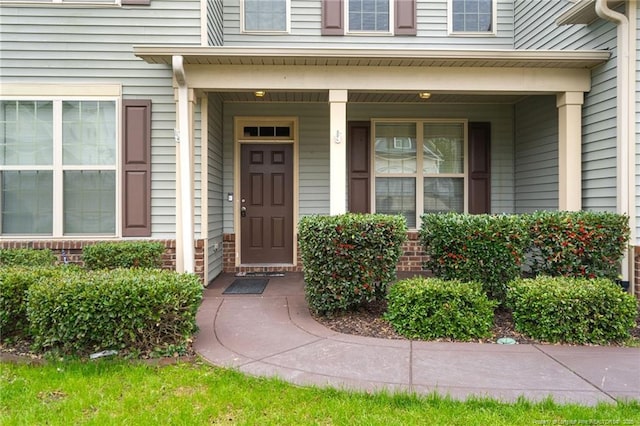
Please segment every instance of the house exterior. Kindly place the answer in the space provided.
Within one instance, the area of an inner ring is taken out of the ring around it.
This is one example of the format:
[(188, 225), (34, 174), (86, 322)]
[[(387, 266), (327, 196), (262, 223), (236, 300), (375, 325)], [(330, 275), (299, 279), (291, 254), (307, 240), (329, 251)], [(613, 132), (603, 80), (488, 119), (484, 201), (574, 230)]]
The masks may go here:
[[(0, 0), (0, 148), (0, 247), (51, 247), (72, 260), (86, 243), (103, 240), (148, 239), (166, 242), (168, 267), (201, 274), (207, 283), (222, 271), (301, 270), (296, 241), (297, 219), (308, 214), (339, 214), (347, 211), (399, 213), (415, 231), (424, 212), (519, 213), (543, 209), (615, 211), (630, 215), (633, 243), (622, 269), (624, 278), (636, 283), (638, 185), (636, 146), (639, 139), (638, 2), (603, 0), (379, 0), (368, 2), (356, 0)], [(419, 270), (422, 259), (414, 231), (398, 268)]]

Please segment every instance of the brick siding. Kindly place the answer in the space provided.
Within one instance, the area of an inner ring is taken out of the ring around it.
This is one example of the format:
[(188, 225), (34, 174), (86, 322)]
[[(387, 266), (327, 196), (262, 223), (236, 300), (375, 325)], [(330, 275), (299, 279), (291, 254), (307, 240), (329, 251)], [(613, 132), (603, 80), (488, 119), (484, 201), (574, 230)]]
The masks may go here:
[[(290, 265), (266, 266), (235, 266), (236, 251), (235, 250), (235, 234), (224, 234), (223, 239), (223, 272), (229, 273), (248, 272), (273, 272), (277, 271), (292, 272), (298, 272), (302, 271), (302, 262), (299, 248), (297, 251), (297, 262), (296, 266)], [(417, 231), (408, 233), (408, 238), (403, 245), (403, 254), (400, 258), (397, 267), (397, 271), (422, 271), (422, 265), (425, 259), (425, 255), (421, 247)]]
[[(58, 259), (58, 263), (70, 263), (83, 265), (82, 254), (82, 249), (86, 246), (105, 241), (116, 241), (114, 240), (2, 240), (0, 243), (0, 249), (28, 248), (39, 249), (51, 249)], [(172, 239), (162, 239), (160, 240), (142, 240), (148, 242), (161, 242), (165, 247), (165, 251), (162, 257), (162, 269), (176, 270), (176, 241)], [(204, 281), (205, 265), (205, 242), (203, 239), (195, 240), (194, 248), (195, 252), (195, 264), (194, 271)]]

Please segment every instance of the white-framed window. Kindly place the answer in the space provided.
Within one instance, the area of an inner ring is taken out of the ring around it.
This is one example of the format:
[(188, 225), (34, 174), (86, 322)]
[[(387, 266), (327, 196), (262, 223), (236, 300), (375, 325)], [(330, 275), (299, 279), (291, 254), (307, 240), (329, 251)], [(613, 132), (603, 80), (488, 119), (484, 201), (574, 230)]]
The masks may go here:
[(495, 33), (495, 26), (496, 4), (496, 0), (449, 0), (449, 33), (465, 33), (478, 34)]
[(117, 227), (118, 185), (117, 167), (119, 156), (118, 129), (119, 103), (117, 98), (89, 98), (43, 98), (0, 99), (0, 235), (21, 236), (115, 236)]
[(240, 4), (241, 8), (242, 22), (242, 31), (247, 32), (289, 32), (290, 0), (241, 0)]
[(377, 119), (372, 121), (373, 137), (373, 149), (372, 164), (374, 172), (373, 187), (373, 212), (389, 214), (401, 214), (406, 218), (408, 227), (412, 229), (420, 227), (420, 217), (423, 213), (446, 212), (465, 212), (467, 208), (467, 120), (395, 120)]
[(351, 33), (392, 33), (391, 23), (393, 22), (392, 16), (393, 10), (391, 0), (347, 0), (345, 2), (347, 21), (348, 24), (347, 31)]

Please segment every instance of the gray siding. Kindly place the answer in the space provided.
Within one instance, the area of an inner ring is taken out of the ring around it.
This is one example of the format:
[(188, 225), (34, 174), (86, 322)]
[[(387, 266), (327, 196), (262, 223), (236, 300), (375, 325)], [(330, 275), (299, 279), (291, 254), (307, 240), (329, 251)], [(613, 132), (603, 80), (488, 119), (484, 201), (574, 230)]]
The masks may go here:
[(558, 26), (554, 21), (573, 4), (565, 0), (547, 0), (543, 1), (515, 0), (514, 10), (515, 28), (514, 45), (516, 49), (547, 50), (606, 49), (608, 36), (606, 34), (610, 31), (611, 24), (599, 19), (587, 26), (583, 25), (570, 25)]
[(208, 167), (208, 235), (207, 245), (208, 249), (207, 267), (209, 281), (222, 272), (223, 264), (222, 252), (223, 244), (223, 205), (224, 201), (223, 194), (223, 156), (222, 103), (218, 95), (210, 94), (208, 98), (208, 135), (207, 139)]
[(447, 30), (448, 0), (417, 0), (417, 36), (362, 36), (358, 35), (334, 36), (321, 36), (321, 0), (291, 0), (290, 34), (261, 34), (241, 33), (240, 0), (224, 1), (224, 44), (228, 46), (262, 46), (331, 47), (352, 47), (361, 48), (365, 46), (374, 48), (393, 47), (439, 49), (443, 48), (458, 49), (478, 48), (499, 49), (513, 49), (513, 4), (511, 0), (498, 0), (497, 25), (497, 35), (479, 36), (449, 36)]
[(569, 50), (588, 49), (611, 50), (612, 56), (608, 62), (592, 71), (592, 90), (586, 94), (583, 108), (582, 183), (582, 197), (584, 209), (600, 211), (616, 211), (616, 72), (615, 68), (617, 52), (616, 41), (616, 26), (599, 18), (589, 25), (580, 25), (556, 26), (554, 22), (558, 15), (572, 5), (564, 0), (553, 0), (541, 2), (524, 0), (516, 0), (515, 5), (516, 31), (515, 44), (517, 49), (565, 49)]
[(4, 4), (0, 9), (0, 49), (2, 53), (1, 77), (3, 84), (17, 83), (102, 84), (121, 83), (125, 99), (147, 98), (152, 100), (152, 231), (155, 238), (175, 238), (175, 105), (170, 67), (146, 63), (132, 54), (132, 46), (146, 44), (200, 44), (200, 2), (188, 0), (153, 0), (150, 7), (72, 7), (59, 5), (28, 7)]
[[(241, 104), (227, 103), (224, 108), (224, 182), (223, 193), (233, 192), (233, 116), (296, 116), (299, 120), (299, 137), (300, 197), (299, 212), (300, 216), (329, 213), (329, 106), (325, 104)], [(369, 120), (373, 118), (459, 118), (471, 121), (491, 121), (492, 133), (492, 179), (492, 213), (511, 213), (515, 211), (514, 191), (513, 146), (513, 107), (509, 105), (436, 105), (394, 104), (392, 108), (387, 105), (363, 104), (347, 104), (348, 120), (355, 121)], [(233, 233), (233, 213), (231, 203), (224, 203), (224, 233)]]
[(209, 46), (222, 46), (224, 42), (223, 29), (223, 0), (207, 0), (207, 41)]
[(515, 106), (515, 181), (516, 213), (526, 213), (541, 210), (558, 210), (558, 116), (555, 96), (538, 96), (528, 98)]
[[(635, 168), (635, 191), (636, 195), (635, 199), (636, 215), (636, 239), (635, 244), (640, 244), (640, 95), (640, 42), (636, 43), (636, 44), (636, 58), (635, 92), (635, 115), (635, 141), (636, 145)], [(636, 3), (637, 10), (636, 15), (636, 32), (635, 37), (638, 42), (640, 39), (640, 3)]]

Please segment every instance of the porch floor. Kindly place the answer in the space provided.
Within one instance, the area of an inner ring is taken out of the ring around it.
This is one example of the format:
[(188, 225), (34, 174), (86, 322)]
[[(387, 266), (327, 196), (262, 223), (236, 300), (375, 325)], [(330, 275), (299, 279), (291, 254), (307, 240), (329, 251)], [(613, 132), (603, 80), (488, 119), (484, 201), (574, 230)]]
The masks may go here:
[(263, 295), (222, 295), (223, 290), (236, 278), (233, 274), (222, 274), (206, 288), (197, 319), (200, 330), (195, 342), (195, 350), (212, 364), (235, 369), (251, 375), (277, 377), (299, 385), (329, 386), (362, 391), (386, 390), (425, 394), (435, 392), (463, 400), (473, 395), (513, 402), (521, 395), (536, 402), (550, 396), (558, 403), (578, 403), (588, 405), (628, 398), (640, 400), (640, 348), (527, 344), (513, 345), (429, 342), (380, 339), (342, 334), (322, 326), (312, 318), (305, 302), (302, 273), (286, 273), (284, 277), (271, 277)]

